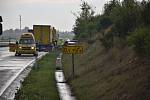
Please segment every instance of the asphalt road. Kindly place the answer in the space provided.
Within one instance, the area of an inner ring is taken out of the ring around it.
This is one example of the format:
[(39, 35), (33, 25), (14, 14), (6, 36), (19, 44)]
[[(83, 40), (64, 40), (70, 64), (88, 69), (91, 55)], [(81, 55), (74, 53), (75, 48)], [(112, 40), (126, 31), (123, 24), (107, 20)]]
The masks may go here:
[[(16, 54), (12, 52), (9, 52), (8, 47), (0, 47), (0, 97), (6, 89), (14, 79), (18, 76), (21, 71), (21, 70), (26, 69), (24, 68), (34, 62), (35, 58), (33, 55), (26, 55), (16, 56), (18, 57), (14, 56)], [(45, 52), (39, 52), (38, 55), (40, 56), (45, 54)]]

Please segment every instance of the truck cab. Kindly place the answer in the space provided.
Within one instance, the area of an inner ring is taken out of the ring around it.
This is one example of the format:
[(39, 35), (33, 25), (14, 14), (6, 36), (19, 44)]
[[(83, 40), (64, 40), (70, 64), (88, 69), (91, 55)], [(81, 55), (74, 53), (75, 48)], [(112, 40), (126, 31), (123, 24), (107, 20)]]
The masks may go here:
[(22, 54), (33, 54), (35, 56), (39, 55), (38, 54), (36, 50), (36, 46), (34, 37), (32, 33), (23, 33), (20, 38), (19, 41), (17, 41), (15, 45), (11, 44), (10, 45), (10, 49), (8, 49), (12, 52), (15, 52), (15, 56), (20, 56)]

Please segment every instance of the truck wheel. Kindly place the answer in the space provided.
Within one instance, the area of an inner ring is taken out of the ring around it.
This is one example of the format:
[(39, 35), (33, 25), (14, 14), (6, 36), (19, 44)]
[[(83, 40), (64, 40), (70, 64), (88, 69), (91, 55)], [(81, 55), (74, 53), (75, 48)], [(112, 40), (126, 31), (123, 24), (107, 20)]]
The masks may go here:
[(15, 52), (15, 56), (18, 56), (17, 52), (16, 54)]

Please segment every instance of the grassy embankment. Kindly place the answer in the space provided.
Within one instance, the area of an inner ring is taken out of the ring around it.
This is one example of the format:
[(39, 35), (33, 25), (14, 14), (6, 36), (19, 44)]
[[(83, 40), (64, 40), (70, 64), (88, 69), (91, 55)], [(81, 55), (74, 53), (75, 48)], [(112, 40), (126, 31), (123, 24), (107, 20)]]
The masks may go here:
[(19, 92), (16, 97), (16, 100), (59, 100), (59, 98), (57, 90), (55, 83), (55, 76), (54, 78), (55, 67), (56, 53), (51, 53), (47, 55), (40, 60), (38, 62), (38, 68), (34, 69), (32, 69), (29, 75), (25, 80), (23, 83), (23, 86), (22, 86), (20, 91)]
[(149, 100), (150, 96), (149, 94), (150, 92), (150, 60), (145, 58), (142, 58), (138, 57), (130, 47), (124, 47), (120, 48), (114, 47), (107, 51), (104, 48), (101, 44), (99, 40), (94, 40), (95, 42), (91, 44), (85, 44), (86, 49), (84, 54), (82, 55), (76, 55), (75, 58), (75, 71), (76, 77), (73, 81), (71, 78), (71, 56), (69, 55), (64, 55), (63, 58), (63, 63), (65, 74), (65, 75), (71, 86), (74, 93), (77, 97), (78, 100)]

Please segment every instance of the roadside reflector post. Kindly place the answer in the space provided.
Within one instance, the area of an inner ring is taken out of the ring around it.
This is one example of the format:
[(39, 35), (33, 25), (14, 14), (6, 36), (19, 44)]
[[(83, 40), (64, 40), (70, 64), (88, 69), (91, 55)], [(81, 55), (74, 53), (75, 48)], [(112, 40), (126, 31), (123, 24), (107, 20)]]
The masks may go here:
[(64, 54), (71, 54), (72, 58), (72, 77), (74, 80), (75, 76), (75, 61), (74, 63), (75, 59), (75, 54), (83, 54), (83, 46), (79, 45), (72, 45), (74, 46), (70, 45), (65, 45), (67, 46), (63, 46), (62, 51)]

